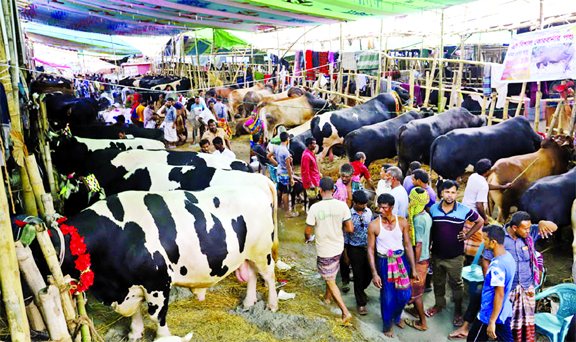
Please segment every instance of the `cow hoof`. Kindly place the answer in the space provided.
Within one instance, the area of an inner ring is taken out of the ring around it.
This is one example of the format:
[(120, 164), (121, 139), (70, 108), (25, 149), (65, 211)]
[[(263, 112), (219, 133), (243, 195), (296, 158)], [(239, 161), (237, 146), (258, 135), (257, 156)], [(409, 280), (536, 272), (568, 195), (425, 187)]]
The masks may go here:
[(256, 301), (255, 299), (253, 300), (245, 299), (243, 302), (243, 307), (245, 308), (249, 308), (255, 305)]

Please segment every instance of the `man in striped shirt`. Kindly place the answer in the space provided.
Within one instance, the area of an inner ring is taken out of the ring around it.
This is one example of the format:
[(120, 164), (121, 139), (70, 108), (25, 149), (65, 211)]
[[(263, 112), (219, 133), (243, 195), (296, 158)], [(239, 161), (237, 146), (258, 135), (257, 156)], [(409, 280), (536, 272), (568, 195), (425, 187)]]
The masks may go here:
[[(456, 201), (458, 183), (451, 180), (445, 180), (442, 186), (441, 194), (443, 199), (431, 207), (430, 212), (433, 222), (431, 233), (433, 264), (434, 273), (433, 280), (436, 305), (426, 310), (426, 317), (432, 317), (443, 310), (446, 305), (445, 291), (447, 274), (449, 279), (449, 284), (453, 292), (453, 298), (455, 306), (455, 314), (453, 320), (453, 325), (459, 327), (463, 325), (462, 306), (463, 283), (461, 275), (464, 259), (464, 240), (468, 239), (479, 229), (483, 226), (484, 220), (475, 211)], [(463, 230), (466, 221), (474, 222), (473, 228), (465, 234)]]

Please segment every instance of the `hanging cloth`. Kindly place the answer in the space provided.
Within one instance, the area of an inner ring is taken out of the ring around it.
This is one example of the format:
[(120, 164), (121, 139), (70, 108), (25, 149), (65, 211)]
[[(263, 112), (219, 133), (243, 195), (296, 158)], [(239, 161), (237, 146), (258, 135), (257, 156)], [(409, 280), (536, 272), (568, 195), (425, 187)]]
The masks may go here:
[(306, 57), (305, 55), (306, 61), (306, 79), (309, 80), (313, 80), (315, 79), (314, 75), (313, 64), (313, 52), (310, 50), (306, 50)]
[(329, 75), (328, 55), (328, 52), (319, 52), (319, 63), (320, 65), (319, 72), (324, 74), (325, 75)]
[(302, 53), (302, 51), (301, 50), (297, 50), (295, 53), (294, 64), (294, 76), (301, 76), (300, 70), (301, 70), (300, 60), (300, 56)]

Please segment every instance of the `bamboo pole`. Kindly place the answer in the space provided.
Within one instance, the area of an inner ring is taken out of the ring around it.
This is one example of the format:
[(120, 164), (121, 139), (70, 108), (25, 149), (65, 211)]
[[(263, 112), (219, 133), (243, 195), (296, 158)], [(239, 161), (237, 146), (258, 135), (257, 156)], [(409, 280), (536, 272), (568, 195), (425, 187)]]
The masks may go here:
[(520, 96), (520, 101), (517, 107), (515, 114), (515, 116), (519, 116), (521, 112), (521, 111), (524, 101), (525, 94), (526, 90), (527, 82), (523, 82), (522, 85)]
[(503, 119), (504, 121), (508, 119), (509, 103), (511, 102), (507, 99), (506, 98), (505, 104), (503, 110)]
[(481, 115), (485, 115), (486, 113), (487, 97), (485, 96), (483, 96), (482, 106), (481, 111)]
[(430, 94), (431, 79), (431, 75), (430, 71), (427, 71), (426, 74), (426, 81), (425, 79), (426, 84), (425, 89), (426, 89), (425, 93), (425, 97), (423, 105), (423, 107), (427, 107), (429, 102)]
[(414, 98), (415, 88), (415, 71), (414, 69), (410, 69), (409, 80), (409, 90), (410, 102), (410, 106), (414, 106), (415, 104)]
[(357, 101), (361, 103), (364, 103), (368, 100), (363, 99), (363, 98), (350, 95), (336, 92), (323, 89), (321, 89), (316, 87), (312, 89), (319, 92), (327, 93), (327, 94), (339, 96), (345, 98), (351, 99)]
[(43, 182), (39, 172), (37, 163), (34, 154), (31, 154), (25, 158), (26, 168), (28, 174), (36, 202), (38, 208), (43, 218), (45, 214), (44, 206), (42, 200), (42, 196), (45, 192)]
[[(412, 61), (429, 61), (433, 62), (438, 60), (436, 57), (432, 58), (426, 57), (406, 57), (396, 56), (392, 57), (385, 53), (384, 57), (392, 59), (394, 59)], [(479, 65), (484, 65), (488, 64), (486, 62), (476, 61), (467, 60), (451, 59), (443, 59), (443, 62), (448, 63), (462, 64)]]
[(571, 117), (570, 121), (569, 132), (569, 136), (571, 139), (575, 136), (574, 135), (576, 116), (576, 102), (573, 102), (572, 105)]
[[(26, 314), (20, 279), (19, 269), (11, 225), (7, 200), (4, 186), (0, 186), (0, 283), (2, 290), (2, 296), (6, 310), (7, 319), (12, 341), (17, 342), (30, 342), (30, 330)], [(0, 184), (4, 184), (2, 174), (0, 171)]]
[(489, 113), (488, 118), (487, 126), (493, 125), (492, 124), (493, 120), (493, 116), (496, 103), (496, 97), (497, 99), (496, 93), (493, 92), (491, 96), (491, 100)]
[(53, 341), (66, 342), (72, 342), (64, 316), (58, 289), (55, 285), (50, 285), (39, 292), (39, 299), (42, 307), (47, 308), (47, 312), (44, 313), (44, 317), (50, 336)]
[(444, 57), (444, 9), (442, 9), (441, 20), (441, 29), (439, 59), (439, 90), (438, 109), (438, 113), (442, 113), (444, 110), (443, 96), (444, 92), (443, 87), (443, 79), (444, 73), (443, 75), (444, 61), (443, 62)]
[(379, 46), (379, 54), (378, 61), (379, 59), (378, 70), (378, 76), (376, 86), (376, 94), (380, 94), (380, 86), (382, 74), (382, 48), (383, 28), (383, 19), (381, 19), (380, 22)]
[[(83, 293), (78, 293), (77, 292), (76, 297), (78, 308), (78, 312), (80, 317), (87, 317), (87, 311), (86, 311), (84, 295)], [(91, 342), (90, 328), (89, 328), (88, 324), (84, 323), (83, 323), (81, 327), (82, 342)]]
[(542, 97), (541, 86), (540, 82), (537, 82), (537, 85), (538, 89), (536, 94), (535, 111), (534, 127), (535, 133), (539, 131), (540, 111), (541, 101)]
[[(62, 289), (61, 295), (62, 307), (66, 321), (71, 331), (74, 331), (76, 325), (73, 321), (76, 317), (76, 312), (72, 304), (72, 300), (63, 276), (56, 253), (47, 231), (43, 224), (39, 224), (35, 226), (36, 228), (36, 237), (40, 246), (54, 280), (56, 286), (60, 289)], [(65, 249), (65, 246), (61, 247)]]
[[(344, 60), (343, 58), (344, 50), (343, 29), (343, 25), (344, 24), (340, 23), (340, 67), (338, 79), (338, 87), (337, 91), (341, 94), (342, 93), (343, 81), (343, 64)], [(342, 97), (338, 98), (339, 103), (342, 99)]]
[(34, 302), (35, 301), (31, 301), (26, 307), (26, 311), (30, 325), (31, 329), (37, 331), (45, 331), (46, 329), (42, 316), (39, 310), (39, 309)]
[(560, 102), (559, 102), (557, 106), (551, 121), (550, 126), (549, 125), (546, 135), (547, 139), (548, 138), (553, 134), (553, 130), (556, 125), (558, 119), (559, 113), (564, 111), (564, 102), (562, 101)]
[(45, 281), (36, 264), (31, 251), (29, 247), (23, 245), (19, 240), (15, 244), (15, 248), (19, 267), (24, 278), (34, 296), (34, 298), (37, 302), (39, 299), (39, 292), (46, 287)]
[(197, 88), (199, 89), (203, 86), (201, 86), (200, 63), (200, 54), (198, 48), (198, 42), (197, 33), (198, 32), (194, 31), (195, 37), (195, 47), (196, 51), (197, 69), (197, 79), (198, 77), (197, 86), (198, 84)]

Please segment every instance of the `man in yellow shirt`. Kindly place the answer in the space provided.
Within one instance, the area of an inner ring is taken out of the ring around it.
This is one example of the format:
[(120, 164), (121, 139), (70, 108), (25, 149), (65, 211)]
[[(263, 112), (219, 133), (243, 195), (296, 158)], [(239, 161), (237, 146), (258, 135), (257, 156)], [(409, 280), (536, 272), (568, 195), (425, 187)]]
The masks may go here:
[(218, 128), (215, 120), (211, 118), (208, 122), (208, 130), (202, 135), (201, 140), (205, 139), (209, 141), (210, 143), (209, 149), (211, 154), (216, 150), (213, 143), (213, 139), (220, 136), (225, 143), (227, 148), (231, 151), (230, 141), (229, 143), (228, 136), (222, 128)]

